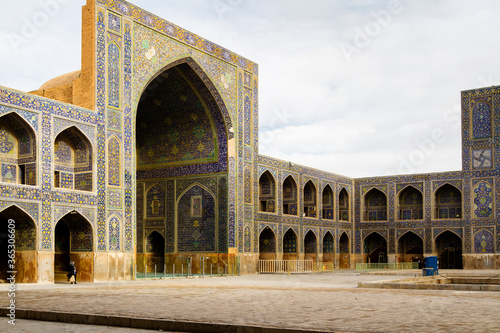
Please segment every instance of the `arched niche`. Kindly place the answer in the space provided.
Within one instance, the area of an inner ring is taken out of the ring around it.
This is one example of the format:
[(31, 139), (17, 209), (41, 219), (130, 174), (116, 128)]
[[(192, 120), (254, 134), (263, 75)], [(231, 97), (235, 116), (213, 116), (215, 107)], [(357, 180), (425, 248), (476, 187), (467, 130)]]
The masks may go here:
[(7, 183), (29, 185), (33, 186), (37, 185), (37, 145), (35, 132), (20, 116), (15, 113), (9, 113), (0, 117), (0, 174), (2, 182)]
[(274, 178), (270, 172), (266, 170), (259, 178), (259, 211), (263, 212), (276, 213), (276, 183)]
[(87, 138), (78, 128), (73, 126), (61, 132), (56, 138), (54, 142), (54, 187), (59, 188), (72, 190), (93, 191), (93, 155), (92, 146), (90, 142)]
[(290, 175), (284, 180), (283, 185), (283, 214), (290, 215), (297, 215), (298, 211), (297, 210), (297, 185), (293, 177)]

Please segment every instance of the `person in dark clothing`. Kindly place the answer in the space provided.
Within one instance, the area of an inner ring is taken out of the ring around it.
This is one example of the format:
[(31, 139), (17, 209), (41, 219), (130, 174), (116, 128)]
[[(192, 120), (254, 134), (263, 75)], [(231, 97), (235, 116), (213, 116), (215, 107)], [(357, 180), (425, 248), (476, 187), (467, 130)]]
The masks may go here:
[(73, 261), (71, 261), (69, 267), (67, 276), (72, 285), (74, 281), (75, 285), (76, 283), (76, 269), (75, 265)]

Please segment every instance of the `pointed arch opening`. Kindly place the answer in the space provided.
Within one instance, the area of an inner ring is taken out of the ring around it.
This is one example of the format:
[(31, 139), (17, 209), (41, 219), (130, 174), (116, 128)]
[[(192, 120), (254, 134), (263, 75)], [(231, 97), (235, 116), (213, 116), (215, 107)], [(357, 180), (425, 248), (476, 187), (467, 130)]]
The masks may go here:
[(304, 239), (304, 259), (307, 260), (311, 260), (316, 261), (317, 259), (317, 252), (318, 254), (317, 245), (317, 238), (315, 233), (311, 230), (309, 230), (305, 236)]
[[(11, 275), (6, 272), (16, 270), (16, 283), (37, 283), (37, 232), (36, 225), (32, 218), (22, 210), (16, 206), (12, 206), (0, 212), (0, 281), (7, 282), (7, 278)], [(15, 269), (12, 269), (9, 254), (15, 249)], [(10, 235), (15, 235), (15, 238), (11, 238)]]
[(270, 172), (266, 170), (259, 179), (259, 211), (263, 212), (276, 213), (276, 184), (274, 178)]
[(435, 244), (435, 249), (438, 255), (440, 269), (463, 269), (462, 260), (462, 239), (456, 234), (448, 230), (436, 237)]
[(296, 260), (298, 257), (298, 251), (297, 236), (293, 229), (290, 228), (284, 235), (283, 238), (283, 260)]
[(458, 219), (462, 218), (462, 195), (460, 190), (454, 186), (449, 184), (445, 184), (436, 190), (435, 195), (435, 204), (434, 219)]
[(349, 194), (348, 194), (346, 189), (344, 188), (343, 187), (339, 194), (339, 220), (347, 222), (350, 221), (349, 206)]
[(415, 262), (419, 263), (419, 267), (420, 269), (424, 259), (423, 252), (424, 247), (422, 238), (413, 232), (407, 232), (399, 238), (398, 243), (398, 254), (400, 262)]
[(333, 220), (334, 218), (334, 198), (333, 191), (330, 185), (326, 185), (324, 189), (323, 188), (322, 199), (322, 218), (324, 219)]
[(346, 232), (343, 232), (340, 237), (339, 240), (339, 268), (344, 269), (350, 268), (350, 244), (349, 237)]
[(73, 261), (77, 270), (77, 282), (93, 282), (94, 244), (93, 229), (91, 224), (81, 215), (77, 211), (72, 211), (57, 222), (54, 233), (55, 235), (54, 260), (54, 280), (57, 282), (67, 281), (67, 274), (70, 261)]
[(364, 254), (367, 263), (387, 263), (387, 240), (377, 232), (373, 232), (363, 240), (363, 244)]
[(157, 272), (164, 273), (165, 257), (165, 238), (157, 231), (153, 231), (146, 237), (145, 248), (145, 260), (147, 267), (147, 272)]
[(260, 234), (259, 239), (259, 260), (272, 260), (276, 259), (276, 238), (275, 234), (270, 227), (266, 227)]
[[(187, 57), (170, 63), (155, 74), (145, 86), (137, 105), (134, 122), (135, 130), (135, 160), (137, 188), (145, 187), (152, 181), (165, 183), (165, 201), (156, 205), (158, 214), (176, 211), (176, 217), (166, 219), (165, 226), (166, 249), (168, 264), (181, 261), (185, 263), (187, 252), (204, 252), (227, 251), (233, 226), (227, 223), (231, 219), (228, 186), (228, 164), (232, 162), (228, 157), (228, 141), (234, 137), (230, 116), (223, 99), (209, 77), (194, 59)], [(153, 203), (148, 199), (137, 202), (137, 238), (144, 243), (146, 235), (144, 231), (144, 217), (138, 214), (148, 211)], [(251, 168), (246, 174), (246, 201), (253, 201)], [(200, 184), (209, 179), (210, 186), (190, 188), (189, 193), (176, 194), (177, 185), (181, 183), (183, 189), (188, 188), (193, 184)], [(198, 176), (205, 179), (201, 182), (186, 180), (185, 176)]]
[(316, 218), (317, 216), (317, 194), (316, 187), (313, 182), (310, 180), (305, 184), (303, 192), (304, 194), (304, 216), (307, 217)]
[(375, 188), (373, 188), (365, 194), (364, 199), (364, 204), (363, 221), (387, 221), (387, 198), (386, 194), (379, 190)]
[(292, 215), (297, 215), (297, 184), (292, 176), (288, 176), (283, 183), (283, 214)]
[(82, 132), (77, 128), (73, 126), (65, 130), (58, 135), (54, 142), (54, 187), (59, 188), (72, 190), (89, 191), (93, 191), (93, 157), (92, 146), (90, 142)]
[(400, 192), (398, 197), (399, 205), (399, 209), (398, 211), (400, 220), (418, 220), (423, 219), (423, 195), (419, 190), (412, 186), (408, 186)]
[(37, 186), (37, 166), (36, 159), (37, 145), (35, 133), (31, 127), (18, 115), (14, 113), (10, 113), (0, 117), (0, 155), (1, 161), (0, 165), (1, 171), (0, 175), (1, 177), (0, 181), (6, 183), (19, 184)]
[(165, 177), (198, 174), (207, 174), (227, 171), (227, 149), (228, 131), (226, 123), (231, 121), (225, 117), (226, 110), (221, 99), (215, 99), (209, 87), (211, 83), (196, 63), (189, 59), (183, 59), (171, 64), (166, 68), (147, 85), (139, 101), (136, 114), (136, 147), (137, 155), (136, 166), (138, 180), (158, 178), (159, 173)]
[(334, 262), (335, 253), (334, 242), (334, 238), (331, 232), (329, 231), (324, 235), (323, 240), (323, 262)]

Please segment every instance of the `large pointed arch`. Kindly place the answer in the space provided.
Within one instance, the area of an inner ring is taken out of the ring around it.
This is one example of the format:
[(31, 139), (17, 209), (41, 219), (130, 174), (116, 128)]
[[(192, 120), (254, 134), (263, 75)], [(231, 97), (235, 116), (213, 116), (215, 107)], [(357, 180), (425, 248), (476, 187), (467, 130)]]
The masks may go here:
[(461, 237), (454, 232), (449, 230), (445, 230), (438, 235), (435, 239), (435, 252), (437, 253), (439, 261), (439, 269), (462, 269), (463, 267), (462, 263), (463, 241)]
[(459, 188), (453, 185), (446, 183), (441, 186), (435, 191), (434, 214), (434, 219), (458, 219), (462, 218), (462, 194)]
[(163, 68), (150, 82), (145, 89), (136, 107), (135, 124), (136, 167), (138, 180), (164, 177), (227, 172), (228, 159), (227, 148), (227, 142), (232, 136), (232, 126), (227, 109), (217, 92), (210, 89), (213, 85), (198, 65), (193, 61), (186, 58), (171, 63)]
[(145, 253), (144, 255), (147, 272), (164, 272), (165, 258), (165, 237), (155, 230), (153, 230), (146, 236), (145, 241)]
[(283, 214), (293, 215), (297, 215), (298, 211), (297, 209), (298, 207), (297, 183), (292, 175), (288, 175), (283, 182), (283, 191), (282, 189), (283, 197)]
[(367, 236), (363, 240), (363, 252), (366, 257), (366, 262), (371, 263), (387, 263), (387, 254), (388, 244), (387, 239), (378, 232), (374, 231)]
[[(15, 257), (16, 283), (33, 283), (37, 282), (37, 232), (36, 223), (26, 212), (16, 205), (12, 205), (4, 209), (0, 212), (0, 279), (6, 281), (8, 276), (7, 272), (14, 270), (9, 267), (9, 245), (15, 245)], [(9, 236), (11, 230), (15, 230), (15, 238), (11, 239)], [(14, 240), (14, 243), (9, 242), (9, 240)]]
[(276, 213), (276, 182), (270, 171), (266, 170), (259, 178), (259, 211), (272, 213)]
[(333, 232), (327, 231), (324, 236), (323, 239), (322, 250), (323, 248), (323, 262), (334, 262), (335, 252), (335, 248), (334, 237), (332, 233)]
[(261, 232), (259, 236), (259, 260), (274, 260), (276, 257), (276, 236), (273, 230), (267, 225)]
[(343, 186), (339, 193), (338, 200), (339, 198), (339, 221), (350, 221), (350, 206), (349, 201), (350, 203), (348, 191)]
[(283, 235), (283, 260), (292, 260), (297, 259), (298, 255), (298, 236), (294, 229), (290, 227)]
[(307, 260), (311, 260), (316, 261), (317, 257), (318, 249), (317, 251), (318, 245), (318, 239), (316, 234), (312, 229), (308, 231), (304, 237), (304, 259)]
[(136, 98), (133, 109), (134, 111), (134, 119), (136, 119), (139, 103), (154, 81), (168, 70), (181, 64), (188, 64), (196, 73), (207, 87), (210, 93), (214, 98), (220, 110), (225, 124), (226, 132), (228, 139), (232, 139), (234, 136), (234, 129), (229, 111), (216, 87), (215, 86), (212, 81), (197, 61), (191, 57), (183, 57), (169, 63), (160, 69), (146, 81), (143, 84), (139, 94), (140, 98)]
[(35, 132), (29, 123), (28, 123), (16, 113), (13, 112), (0, 116), (0, 157), (2, 161), (1, 165), (0, 182), (29, 185), (33, 186), (37, 185), (37, 144)]
[(56, 224), (54, 228), (54, 281), (67, 281), (66, 275), (70, 260), (74, 262), (77, 269), (77, 281), (92, 282), (94, 277), (94, 267), (95, 233), (93, 225), (82, 215), (75, 210), (62, 217)]
[(79, 130), (76, 126), (71, 126), (58, 134), (54, 141), (54, 187), (73, 190), (89, 191), (93, 190), (94, 177), (93, 176), (94, 162), (92, 144), (85, 134)]
[(339, 268), (349, 268), (350, 266), (350, 250), (351, 248), (350, 243), (350, 239), (348, 233), (344, 231), (339, 237), (338, 245), (339, 249)]
[(398, 203), (399, 207), (398, 212), (398, 216), (399, 220), (416, 220), (423, 219), (423, 196), (422, 192), (413, 186), (409, 185), (399, 192), (398, 197)]
[(309, 217), (316, 218), (317, 216), (317, 192), (316, 187), (312, 180), (309, 180), (304, 186), (303, 190), (304, 200), (304, 215), (305, 217)]
[(322, 194), (322, 218), (324, 219), (333, 220), (334, 218), (334, 199), (333, 190), (329, 183), (324, 188)]
[(407, 231), (402, 235), (398, 238), (397, 245), (397, 253), (399, 257), (401, 262), (416, 262), (422, 265), (424, 257), (424, 243), (422, 237), (418, 235), (412, 231)]
[(383, 192), (376, 188), (373, 188), (365, 194), (363, 198), (363, 221), (386, 221), (388, 216), (387, 209), (388, 208), (387, 201), (387, 195)]

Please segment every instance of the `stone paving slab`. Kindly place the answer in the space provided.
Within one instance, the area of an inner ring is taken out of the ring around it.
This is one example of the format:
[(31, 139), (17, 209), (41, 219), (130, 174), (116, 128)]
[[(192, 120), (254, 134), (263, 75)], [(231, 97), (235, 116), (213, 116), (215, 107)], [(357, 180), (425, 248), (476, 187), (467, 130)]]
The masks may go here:
[[(253, 275), (237, 277), (161, 280), (151, 281), (65, 285), (19, 285), (16, 294), (17, 309), (35, 310), (162, 320), (256, 327), (282, 328), (308, 331), (315, 330), (337, 332), (500, 332), (500, 292), (482, 292), (434, 290), (358, 289), (357, 283), (381, 280), (387, 281), (401, 279), (401, 276), (393, 275), (375, 276), (358, 274), (354, 272), (340, 273), (330, 274), (302, 275)], [(0, 304), (2, 308), (7, 307), (7, 298), (1, 297)], [(6, 292), (4, 286), (0, 286), (0, 293)]]
[(31, 333), (35, 332), (40, 333), (52, 333), (56, 332), (61, 333), (82, 333), (86, 332), (101, 333), (144, 333), (151, 332), (151, 330), (118, 327), (91, 325), (93, 326), (87, 325), (67, 323), (54, 322), (17, 319), (15, 326), (8, 324), (8, 323), (6, 318), (0, 318), (0, 332), (19, 333)]

